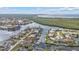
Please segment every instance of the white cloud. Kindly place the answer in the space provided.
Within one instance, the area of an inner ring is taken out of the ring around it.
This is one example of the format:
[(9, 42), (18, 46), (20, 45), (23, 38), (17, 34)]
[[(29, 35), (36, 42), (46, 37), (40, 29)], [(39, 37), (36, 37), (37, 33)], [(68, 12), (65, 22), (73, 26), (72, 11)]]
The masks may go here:
[(21, 14), (19, 13), (23, 14), (21, 13), (26, 14), (33, 13), (40, 14), (38, 13), (43, 14), (70, 14), (68, 13), (72, 14), (76, 14), (74, 13), (78, 14), (79, 12), (79, 8), (71, 7), (59, 7), (61, 8), (57, 7), (59, 8), (56, 7), (52, 8), (54, 7), (46, 8), (48, 7), (43, 8), (45, 7), (40, 8), (42, 7), (33, 8), (32, 6), (33, 9), (27, 10), (27, 6), (26, 8), (25, 6), (26, 10), (25, 9), (21, 10), (23, 9), (19, 10), (16, 6), (16, 8), (10, 7), (1, 7), (0, 9), (0, 13), (16, 13)]

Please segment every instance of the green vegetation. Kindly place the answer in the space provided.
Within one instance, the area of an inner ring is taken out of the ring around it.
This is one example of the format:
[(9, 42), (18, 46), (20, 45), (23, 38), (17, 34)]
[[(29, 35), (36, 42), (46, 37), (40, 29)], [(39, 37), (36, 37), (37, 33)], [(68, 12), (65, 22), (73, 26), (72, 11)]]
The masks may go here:
[(34, 21), (41, 24), (51, 26), (56, 26), (65, 28), (74, 29), (79, 29), (79, 19), (77, 18), (41, 18), (37, 17), (39, 18), (31, 19)]
[(58, 43), (54, 40), (50, 40), (48, 36), (46, 36), (46, 44), (55, 44)]
[(28, 46), (28, 51), (32, 51), (33, 50), (33, 46), (31, 45)]

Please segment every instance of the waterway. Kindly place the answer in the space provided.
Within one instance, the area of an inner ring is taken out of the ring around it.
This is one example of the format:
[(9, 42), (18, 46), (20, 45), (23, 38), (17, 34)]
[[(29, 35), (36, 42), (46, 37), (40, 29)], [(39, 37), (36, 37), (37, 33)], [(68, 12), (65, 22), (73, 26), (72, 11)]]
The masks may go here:
[[(15, 35), (17, 35), (22, 31), (25, 29), (29, 28), (27, 27), (32, 27), (30, 28), (35, 27), (41, 27), (43, 30), (40, 38), (37, 42), (36, 44), (42, 43), (41, 42), (45, 44), (45, 38), (47, 33), (50, 28), (55, 29), (59, 29), (59, 27), (54, 27), (42, 25), (34, 22), (26, 25), (22, 25), (20, 30), (14, 31), (12, 31), (0, 30), (0, 42), (2, 42), (6, 40)], [(59, 46), (52, 45), (50, 48), (50, 50), (58, 50), (56, 49), (61, 50), (67, 50), (65, 51), (70, 50), (79, 50), (79, 47), (71, 47)]]
[(12, 36), (17, 35), (23, 30), (29, 27), (39, 27), (43, 28), (43, 29), (40, 39), (38, 43), (40, 42), (44, 42), (45, 40), (44, 41), (46, 34), (50, 28), (51, 28), (55, 29), (59, 27), (55, 27), (45, 26), (34, 22), (26, 25), (22, 25), (20, 29), (20, 30), (13, 31), (1, 30), (0, 31), (0, 41), (3, 41), (8, 39)]

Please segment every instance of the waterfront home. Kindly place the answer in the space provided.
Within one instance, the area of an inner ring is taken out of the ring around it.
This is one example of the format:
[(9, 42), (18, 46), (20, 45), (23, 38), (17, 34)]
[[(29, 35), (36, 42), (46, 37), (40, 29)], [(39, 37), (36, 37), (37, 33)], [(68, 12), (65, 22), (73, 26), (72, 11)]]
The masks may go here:
[(6, 25), (4, 26), (0, 26), (0, 29), (3, 30), (14, 31), (21, 29), (20, 28), (20, 26), (18, 25)]
[(74, 38), (78, 38), (78, 34), (77, 34), (76, 30), (64, 29), (52, 30), (53, 29), (49, 30), (48, 34), (48, 38), (52, 40), (60, 41), (64, 41), (62, 42), (67, 41), (71, 41), (76, 39)]

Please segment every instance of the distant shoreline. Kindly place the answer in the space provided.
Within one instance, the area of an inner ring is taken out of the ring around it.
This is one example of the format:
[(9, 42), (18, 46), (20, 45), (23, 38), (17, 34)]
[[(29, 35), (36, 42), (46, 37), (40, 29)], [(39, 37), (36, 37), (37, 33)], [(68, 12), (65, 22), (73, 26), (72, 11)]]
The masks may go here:
[[(67, 21), (64, 19), (61, 20), (61, 19), (54, 21), (56, 20), (51, 20), (49, 17), (49, 21), (47, 17), (47, 19), (45, 18), (46, 19), (41, 18), (43, 19), (38, 18), (37, 19), (33, 19), (34, 22), (44, 25), (49, 26), (60, 27), (61, 28), (70, 29), (79, 30), (79, 19), (75, 20), (72, 20), (72, 23), (71, 20), (67, 20)], [(52, 19), (53, 19), (53, 18), (52, 17)], [(72, 17), (72, 19), (73, 19), (73, 18)], [(65, 23), (65, 21), (66, 21), (66, 22)], [(75, 21), (76, 21), (76, 22), (75, 23)], [(56, 22), (56, 23), (55, 24), (55, 22)]]
[(79, 29), (73, 28), (67, 28), (63, 26), (52, 25), (42, 24), (38, 22), (35, 22), (42, 25), (50, 26), (53, 27), (51, 26), (56, 27), (67, 29), (79, 30)]

